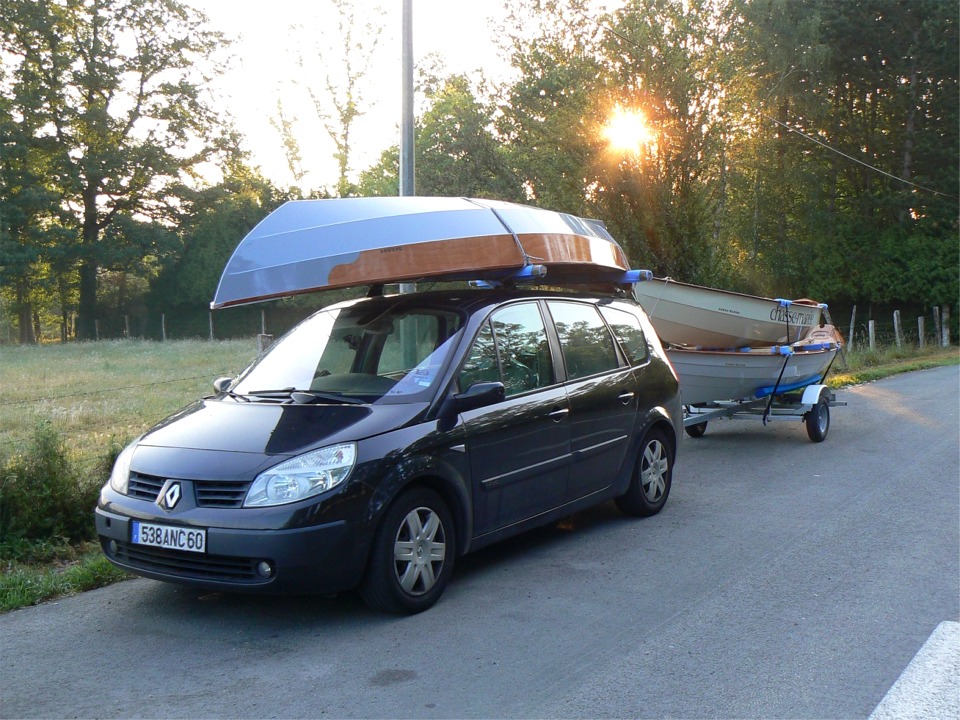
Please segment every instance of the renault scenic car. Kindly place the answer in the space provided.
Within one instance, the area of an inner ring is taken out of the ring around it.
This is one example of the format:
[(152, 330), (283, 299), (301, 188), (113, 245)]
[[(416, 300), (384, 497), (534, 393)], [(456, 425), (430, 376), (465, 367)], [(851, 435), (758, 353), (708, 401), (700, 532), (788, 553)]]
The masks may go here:
[(357, 588), (371, 607), (397, 613), (416, 613), (433, 605), (444, 591), (457, 557), (596, 503), (613, 500), (627, 515), (646, 516), (659, 512), (668, 498), (682, 417), (676, 376), (640, 306), (626, 297), (507, 289), (473, 289), (370, 297), (329, 306), (301, 322), (234, 380), (217, 381), (217, 392), (162, 421), (122, 450), (96, 507), (96, 526), (105, 555), (118, 567), (149, 578), (230, 592), (336, 592)]

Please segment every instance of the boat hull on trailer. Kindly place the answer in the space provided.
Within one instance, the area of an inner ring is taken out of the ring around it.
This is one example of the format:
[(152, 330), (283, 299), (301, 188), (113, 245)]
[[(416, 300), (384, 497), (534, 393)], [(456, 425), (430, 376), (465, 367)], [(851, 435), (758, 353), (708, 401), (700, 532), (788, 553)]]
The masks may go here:
[(788, 392), (820, 382), (825, 376), (840, 346), (839, 336), (831, 325), (810, 332), (806, 340), (788, 346), (722, 351), (713, 351), (670, 346), (666, 352), (680, 379), (681, 398), (684, 405), (701, 405), (716, 401), (755, 399)]
[(683, 283), (666, 278), (654, 278), (635, 286), (634, 295), (647, 313), (660, 338), (665, 342), (705, 348), (733, 348), (767, 346), (792, 343), (802, 339), (813, 328), (821, 323), (822, 306), (807, 300), (788, 302)]
[(211, 306), (215, 309), (333, 288), (428, 280), (501, 280), (535, 268), (534, 277), (544, 277), (543, 282), (554, 284), (586, 282), (623, 284), (629, 260), (601, 222), (518, 204), (454, 197), (381, 197), (296, 201), (286, 203), (265, 218), (241, 241), (225, 268)]

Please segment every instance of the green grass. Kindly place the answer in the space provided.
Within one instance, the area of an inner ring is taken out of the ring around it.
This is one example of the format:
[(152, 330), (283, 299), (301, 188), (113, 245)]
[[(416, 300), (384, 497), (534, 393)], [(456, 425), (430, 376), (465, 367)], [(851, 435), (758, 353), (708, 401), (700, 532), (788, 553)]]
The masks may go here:
[[(49, 466), (66, 468), (78, 482), (98, 485), (107, 480), (112, 458), (122, 446), (168, 414), (211, 392), (213, 378), (237, 374), (256, 356), (255, 343), (252, 339), (240, 341), (173, 341), (164, 343), (132, 340), (41, 346), (0, 347), (0, 471), (0, 491), (14, 469), (26, 478), (25, 469), (43, 464), (35, 460), (57, 460)], [(95, 542), (70, 542), (62, 537), (30, 537), (9, 537), (0, 544), (0, 613), (98, 587), (129, 577), (108, 563)], [(846, 365), (838, 358), (828, 381), (835, 388), (870, 381), (907, 371), (960, 363), (958, 348), (895, 348), (847, 353)], [(94, 538), (92, 507), (79, 509), (82, 517), (89, 513), (88, 540)]]
[(882, 349), (867, 349), (846, 354), (844, 358), (837, 358), (826, 383), (835, 389), (877, 380), (901, 373), (943, 366), (960, 364), (960, 353), (957, 348), (935, 348), (929, 347), (922, 349), (910, 346), (899, 348), (895, 346)]
[[(172, 412), (212, 392), (212, 382), (217, 376), (238, 374), (256, 355), (255, 340), (189, 341), (156, 342), (132, 340), (40, 346), (5, 346), (0, 349), (0, 522), (6, 512), (17, 512), (0, 526), (0, 564), (0, 612), (104, 585), (126, 577), (103, 558), (97, 545), (75, 539), (90, 540), (95, 536), (92, 511), (97, 489), (108, 478), (112, 457), (129, 441)], [(85, 525), (64, 533), (64, 523), (51, 523), (53, 537), (38, 537), (36, 517), (27, 524), (29, 514), (43, 518), (44, 502), (62, 505), (74, 498), (69, 513)], [(82, 492), (64, 493), (64, 476), (69, 476)], [(23, 509), (32, 496), (39, 507)]]
[(237, 374), (256, 356), (255, 340), (213, 341), (194, 340), (160, 342), (129, 340), (37, 346), (5, 346), (0, 349), (0, 453), (20, 450), (28, 441), (38, 421), (48, 422), (65, 437), (68, 449), (87, 473), (95, 472), (102, 456), (114, 445), (121, 446), (170, 413), (198, 398), (212, 393), (212, 382), (217, 376)]
[(131, 577), (112, 565), (101, 552), (98, 546), (85, 545), (83, 550), (72, 560), (60, 560), (37, 565), (27, 564), (14, 564), (0, 575), (0, 613), (29, 606), (55, 598), (65, 596), (108, 585)]

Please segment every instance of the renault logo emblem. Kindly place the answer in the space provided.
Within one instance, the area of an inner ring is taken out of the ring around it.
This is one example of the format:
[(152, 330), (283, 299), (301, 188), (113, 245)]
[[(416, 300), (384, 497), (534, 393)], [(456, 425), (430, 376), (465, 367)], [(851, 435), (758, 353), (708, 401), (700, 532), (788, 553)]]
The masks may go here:
[(181, 486), (179, 482), (173, 482), (169, 486), (163, 494), (161, 501), (161, 507), (168, 511), (173, 510), (181, 498)]

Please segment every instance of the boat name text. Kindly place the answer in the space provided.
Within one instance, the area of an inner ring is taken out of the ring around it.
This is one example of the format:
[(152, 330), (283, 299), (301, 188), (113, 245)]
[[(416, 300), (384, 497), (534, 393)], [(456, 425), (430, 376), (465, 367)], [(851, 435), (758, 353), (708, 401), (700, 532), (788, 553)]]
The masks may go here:
[(770, 314), (770, 320), (778, 322), (787, 322), (797, 325), (812, 325), (814, 321), (813, 313), (790, 310), (784, 307), (777, 307), (772, 310)]

